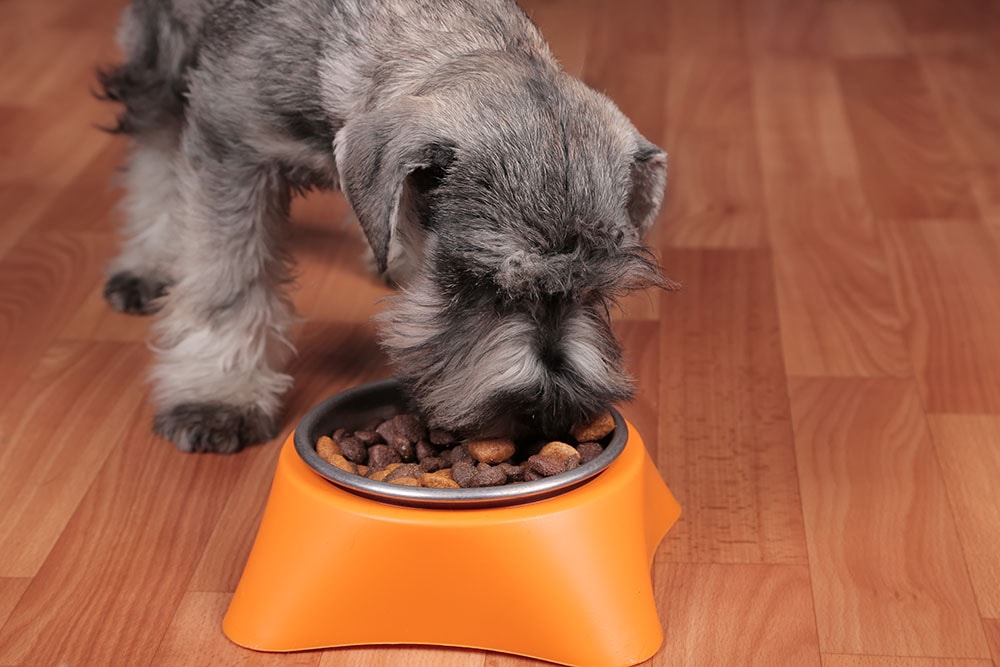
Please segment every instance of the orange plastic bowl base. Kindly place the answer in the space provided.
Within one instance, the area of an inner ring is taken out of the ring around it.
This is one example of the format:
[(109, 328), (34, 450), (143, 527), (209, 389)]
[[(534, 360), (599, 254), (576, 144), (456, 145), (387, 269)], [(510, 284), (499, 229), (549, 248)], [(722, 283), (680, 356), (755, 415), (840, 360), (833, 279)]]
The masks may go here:
[(290, 651), (352, 645), (417, 644), (466, 647), (517, 654), (568, 665), (622, 667), (643, 661), (657, 652), (663, 637), (652, 590), (650, 567), (656, 547), (680, 515), (680, 508), (660, 476), (636, 430), (628, 424), (629, 437), (622, 454), (594, 479), (561, 495), (526, 504), (480, 509), (443, 510), (403, 507), (364, 498), (333, 485), (311, 470), (296, 453), (291, 436), (284, 444), (258, 535), (222, 626), (225, 633), (236, 644), (262, 651)]

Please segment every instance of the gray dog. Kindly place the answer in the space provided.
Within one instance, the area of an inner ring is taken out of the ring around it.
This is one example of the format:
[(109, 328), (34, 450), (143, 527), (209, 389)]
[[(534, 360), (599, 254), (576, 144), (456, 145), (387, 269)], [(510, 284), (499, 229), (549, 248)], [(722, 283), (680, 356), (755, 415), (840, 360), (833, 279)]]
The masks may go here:
[(507, 0), (135, 0), (125, 12), (119, 38), (127, 59), (122, 65), (99, 74), (104, 96), (125, 106), (115, 130), (131, 136), (124, 248), (110, 269), (104, 295), (115, 309), (138, 314), (163, 310), (155, 328), (154, 395), (158, 408), (154, 429), (185, 451), (231, 452), (274, 436), (282, 396), (292, 381), (282, 370), (291, 350), (288, 337), (292, 316), (286, 289), (291, 275), (284, 241), (290, 197), (301, 189), (340, 187), (352, 206), (380, 268), (401, 287), (378, 318), (381, 343), (418, 408), (434, 426), (463, 434), (512, 435), (516, 427), (554, 434), (633, 393), (608, 316), (616, 297), (649, 286), (670, 287), (641, 240), (659, 211), (666, 175), (666, 154), (641, 136), (611, 101), (562, 71), (537, 29), (517, 5)]

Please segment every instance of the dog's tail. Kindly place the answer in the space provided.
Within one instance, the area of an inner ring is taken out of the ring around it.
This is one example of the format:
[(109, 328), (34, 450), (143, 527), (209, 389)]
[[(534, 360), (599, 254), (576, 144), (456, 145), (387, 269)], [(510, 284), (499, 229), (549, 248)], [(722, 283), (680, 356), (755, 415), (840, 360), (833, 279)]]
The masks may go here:
[(118, 115), (115, 126), (104, 129), (114, 133), (136, 135), (181, 122), (186, 104), (187, 70), (195, 61), (198, 26), (183, 22), (174, 14), (171, 2), (162, 0), (135, 0), (125, 9), (118, 35), (118, 41), (125, 54), (125, 60), (121, 65), (98, 69), (97, 77), (100, 88), (95, 94), (98, 98), (121, 103), (125, 109)]

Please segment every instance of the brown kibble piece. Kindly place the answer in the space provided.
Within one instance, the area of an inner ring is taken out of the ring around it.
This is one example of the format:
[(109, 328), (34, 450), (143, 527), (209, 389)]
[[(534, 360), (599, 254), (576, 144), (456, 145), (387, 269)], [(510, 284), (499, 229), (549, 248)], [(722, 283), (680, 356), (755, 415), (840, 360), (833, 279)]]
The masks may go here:
[(481, 440), (468, 441), (465, 445), (470, 455), (479, 462), (491, 464), (497, 464), (513, 456), (516, 452), (516, 448), (513, 441), (505, 439), (485, 439)]
[(579, 463), (580, 453), (574, 447), (566, 443), (558, 441), (552, 441), (543, 446), (539, 453), (542, 456), (549, 456), (558, 460), (563, 461), (567, 466), (570, 460), (575, 460)]
[(523, 477), (524, 481), (535, 481), (546, 478), (545, 476), (525, 466), (524, 471)]
[(464, 488), (470, 485), (472, 478), (476, 471), (475, 467), (469, 461), (460, 461), (452, 465), (451, 469), (452, 477), (457, 483)]
[(342, 455), (341, 447), (329, 436), (321, 436), (317, 442), (316, 447), (317, 454), (326, 461), (330, 462), (331, 457), (335, 455)]
[(527, 464), (528, 468), (546, 477), (552, 476), (565, 471), (565, 463), (550, 456), (539, 454), (529, 457)]
[(379, 444), (384, 442), (381, 436), (374, 430), (359, 430), (352, 435), (362, 444), (367, 447), (375, 444)]
[(396, 417), (378, 425), (376, 431), (385, 441), (389, 445), (399, 454), (402, 460), (412, 460), (414, 454), (413, 441), (409, 440), (400, 427)]
[(426, 458), (437, 456), (437, 448), (432, 445), (426, 440), (419, 440), (415, 446), (415, 454), (418, 461), (421, 461)]
[(340, 441), (340, 447), (342, 451), (342, 455), (347, 459), (357, 464), (366, 463), (368, 456), (368, 448), (359, 440), (355, 437), (349, 436), (343, 436)]
[(464, 445), (457, 445), (451, 449), (451, 460), (453, 465), (459, 462), (466, 462), (473, 463), (474, 459)]
[(600, 440), (608, 435), (614, 430), (615, 426), (614, 419), (610, 411), (606, 411), (594, 417), (589, 423), (578, 426), (572, 430), (573, 437), (579, 442)]
[(604, 447), (600, 443), (591, 441), (590, 441), (580, 443), (576, 448), (580, 455), (580, 463), (581, 465), (589, 462), (597, 457), (604, 451)]
[(508, 481), (515, 482), (524, 480), (524, 467), (520, 465), (515, 465), (504, 462), (497, 467), (503, 471)]
[(396, 442), (404, 439), (412, 445), (427, 436), (426, 428), (418, 416), (410, 414), (403, 414), (395, 416), (379, 425), (376, 430), (388, 443), (396, 446)]
[(400, 477), (389, 481), (389, 483), (404, 486), (416, 487), (421, 486), (419, 482), (416, 478), (410, 477)]
[(383, 479), (390, 482), (396, 479), (406, 477), (417, 478), (422, 472), (417, 464), (413, 463), (406, 463), (396, 467), (388, 473), (388, 475)]
[(429, 473), (433, 473), (446, 467), (444, 460), (439, 457), (431, 456), (420, 460), (419, 466), (422, 471)]
[(476, 469), (470, 482), (470, 487), (481, 487), (498, 486), (504, 484), (507, 478), (503, 470), (496, 466), (492, 466), (482, 462)]
[(370, 468), (376, 471), (380, 470), (392, 463), (397, 463), (402, 461), (402, 459), (397, 451), (389, 445), (383, 444), (374, 445), (368, 449), (368, 464)]
[(450, 477), (439, 473), (423, 473), (418, 479), (420, 485), (429, 488), (461, 488), (459, 484)]

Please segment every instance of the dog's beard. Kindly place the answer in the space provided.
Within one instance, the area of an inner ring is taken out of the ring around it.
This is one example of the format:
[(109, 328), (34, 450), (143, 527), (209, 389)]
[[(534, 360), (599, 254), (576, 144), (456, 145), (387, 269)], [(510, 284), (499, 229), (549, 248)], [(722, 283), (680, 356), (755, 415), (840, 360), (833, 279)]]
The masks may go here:
[(620, 370), (621, 351), (604, 314), (570, 301), (554, 301), (539, 312), (540, 304), (528, 304), (521, 308), (498, 308), (492, 299), (450, 299), (441, 294), (433, 280), (420, 276), (403, 291), (390, 299), (388, 308), (379, 316), (381, 340), (398, 375), (408, 386), (418, 408), (433, 426), (471, 435), (519, 436), (531, 433), (553, 437), (564, 436), (570, 427), (612, 404), (632, 397), (631, 380)]

